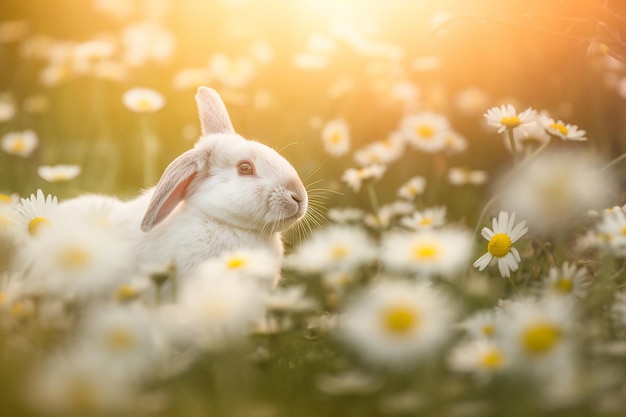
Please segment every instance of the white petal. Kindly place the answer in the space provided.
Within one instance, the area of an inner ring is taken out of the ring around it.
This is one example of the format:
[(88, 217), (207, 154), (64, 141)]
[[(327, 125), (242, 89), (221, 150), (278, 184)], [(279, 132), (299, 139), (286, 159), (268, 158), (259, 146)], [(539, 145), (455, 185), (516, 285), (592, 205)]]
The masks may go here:
[(498, 259), (498, 268), (500, 273), (502, 277), (510, 277), (510, 273), (505, 257)]
[(516, 248), (512, 247), (510, 250), (509, 254), (507, 254), (507, 256), (512, 255), (515, 260), (515, 261), (519, 263), (521, 260), (520, 254)]
[(506, 227), (507, 232), (510, 234), (514, 227), (516, 214), (515, 212), (514, 212), (510, 215), (508, 223)]
[(489, 228), (485, 227), (484, 227), (481, 232), (481, 235), (487, 240), (492, 240), (490, 239), (494, 236), (494, 232), (492, 232)]
[(502, 211), (499, 214), (498, 222), (499, 228), (500, 229), (494, 232), (499, 233), (507, 233), (508, 231), (507, 226), (508, 228), (508, 221), (509, 217), (508, 212)]
[(519, 263), (511, 253), (510, 253), (505, 256), (505, 260), (507, 263), (507, 264), (511, 271), (515, 271), (518, 269), (519, 265)]
[(490, 263), (492, 261), (493, 257), (491, 254), (487, 252), (479, 258), (474, 262), (473, 266), (478, 268), (480, 272), (481, 271), (484, 270)]
[(512, 229), (509, 235), (513, 243), (523, 236), (528, 230), (528, 228), (525, 228), (526, 223), (527, 222), (523, 221), (516, 226)]

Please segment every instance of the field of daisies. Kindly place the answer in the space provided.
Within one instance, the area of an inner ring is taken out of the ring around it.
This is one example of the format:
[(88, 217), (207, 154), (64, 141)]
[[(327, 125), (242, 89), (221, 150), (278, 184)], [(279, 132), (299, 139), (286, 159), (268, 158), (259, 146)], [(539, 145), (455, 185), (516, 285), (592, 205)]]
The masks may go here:
[[(580, 0), (526, 1), (475, 1), (188, 0), (8, 0), (0, 17), (0, 411), (2, 417), (43, 416), (406, 416), (622, 416), (626, 411), (626, 56), (625, 10), (619, 1)], [(112, 225), (106, 206), (74, 217), (63, 213), (61, 202), (91, 192), (128, 201), (156, 183), (166, 166), (201, 136), (194, 94), (200, 85), (212, 87), (222, 96), (237, 132), (273, 147), (293, 164), (309, 191), (307, 216), (284, 234), (284, 259), (245, 247), (206, 260), (191, 276), (179, 276), (172, 262), (136, 265), (130, 240)]]

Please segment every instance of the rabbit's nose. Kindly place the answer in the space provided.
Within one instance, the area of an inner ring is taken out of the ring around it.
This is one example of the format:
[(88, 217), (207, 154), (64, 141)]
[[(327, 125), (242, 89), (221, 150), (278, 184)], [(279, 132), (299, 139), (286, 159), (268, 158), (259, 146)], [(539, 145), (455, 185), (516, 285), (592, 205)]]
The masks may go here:
[(304, 198), (297, 193), (293, 192), (291, 192), (290, 195), (293, 200), (298, 203), (300, 203), (304, 201)]

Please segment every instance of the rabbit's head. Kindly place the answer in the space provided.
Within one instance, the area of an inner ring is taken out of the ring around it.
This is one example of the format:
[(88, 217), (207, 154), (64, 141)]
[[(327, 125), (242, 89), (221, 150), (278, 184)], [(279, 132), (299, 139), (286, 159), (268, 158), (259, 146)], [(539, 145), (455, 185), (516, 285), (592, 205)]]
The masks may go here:
[(203, 135), (192, 149), (182, 154), (167, 167), (156, 187), (141, 224), (142, 231), (149, 231), (167, 217), (179, 203), (187, 205), (187, 213), (198, 218), (222, 223), (231, 226), (256, 231), (262, 234), (269, 234), (286, 229), (303, 216), (306, 211), (308, 199), (306, 190), (293, 166), (274, 150), (258, 142), (246, 139), (235, 133), (224, 103), (215, 91), (206, 87), (199, 87), (196, 97)]

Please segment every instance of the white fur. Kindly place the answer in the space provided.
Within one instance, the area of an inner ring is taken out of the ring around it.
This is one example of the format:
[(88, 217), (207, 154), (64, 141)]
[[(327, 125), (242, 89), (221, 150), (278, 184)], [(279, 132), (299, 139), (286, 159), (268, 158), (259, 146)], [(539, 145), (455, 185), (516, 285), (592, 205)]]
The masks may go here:
[[(287, 160), (265, 145), (244, 138), (234, 132), (224, 105), (217, 93), (205, 87), (200, 87), (196, 96), (203, 134), (192, 150), (186, 152), (170, 164), (157, 185), (133, 200), (121, 202), (110, 197), (89, 195), (61, 203), (62, 208), (78, 213), (98, 207), (104, 203), (110, 210), (110, 219), (135, 245), (137, 265), (174, 261), (179, 275), (188, 275), (205, 260), (226, 251), (244, 247), (269, 249), (279, 257), (284, 253), (280, 233), (303, 216), (307, 207), (306, 191), (296, 171)], [(237, 166), (242, 161), (250, 161), (257, 171), (255, 176), (238, 175)]]

